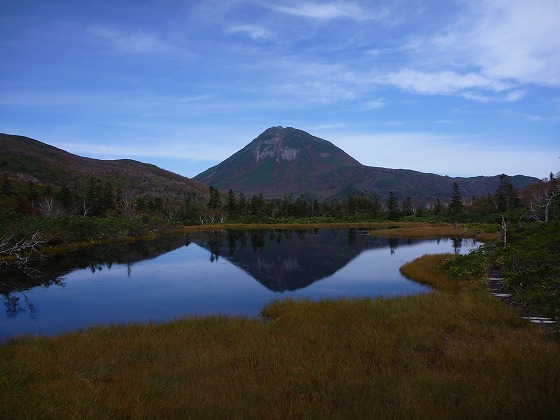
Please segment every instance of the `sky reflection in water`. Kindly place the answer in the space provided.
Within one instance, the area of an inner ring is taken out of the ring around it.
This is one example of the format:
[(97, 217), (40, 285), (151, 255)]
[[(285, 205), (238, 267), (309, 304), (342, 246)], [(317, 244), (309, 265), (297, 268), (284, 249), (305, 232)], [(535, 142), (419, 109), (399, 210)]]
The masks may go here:
[[(216, 314), (257, 316), (265, 305), (275, 299), (294, 298), (323, 299), (327, 298), (392, 296), (427, 292), (428, 288), (403, 278), (398, 269), (401, 265), (426, 253), (466, 252), (477, 246), (472, 240), (413, 240), (373, 237), (365, 231), (344, 229), (314, 229), (306, 231), (269, 230), (247, 232), (233, 231), (205, 232), (167, 239), (159, 244), (135, 244), (86, 252), (52, 261), (40, 269), (48, 273), (42, 280), (17, 282), (9, 288), (2, 288), (3, 311), (0, 315), (0, 340), (23, 333), (49, 335), (99, 324), (158, 321), (166, 321), (186, 315)], [(48, 284), (55, 279), (61, 284)], [(5, 284), (14, 281), (1, 280)]]

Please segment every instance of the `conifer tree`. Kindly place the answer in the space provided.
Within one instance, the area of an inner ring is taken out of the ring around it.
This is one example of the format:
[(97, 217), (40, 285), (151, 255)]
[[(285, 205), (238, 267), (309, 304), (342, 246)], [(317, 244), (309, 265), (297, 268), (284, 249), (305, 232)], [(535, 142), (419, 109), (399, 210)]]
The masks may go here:
[(462, 213), (464, 206), (463, 208), (462, 198), (459, 191), (459, 187), (457, 183), (455, 182), (454, 181), (451, 202), (448, 207), (448, 213), (452, 215), (457, 215)]
[(503, 174), (500, 177), (500, 185), (496, 193), (496, 206), (498, 211), (502, 213), (521, 207), (521, 201), (517, 190), (513, 186), (507, 175)]
[(402, 211), (403, 215), (408, 216), (412, 215), (414, 213), (413, 211), (413, 207), (411, 197), (407, 197), (403, 203), (402, 206)]
[(228, 212), (231, 214), (236, 213), (236, 198), (235, 194), (232, 189), (229, 189), (228, 193), (227, 204)]
[(348, 196), (348, 215), (350, 216), (355, 214), (357, 210), (357, 206), (356, 199), (354, 193), (353, 193)]
[(399, 210), (399, 206), (398, 197), (392, 192), (389, 193), (388, 204), (388, 218), (391, 220), (396, 220), (398, 219), (400, 214)]
[(440, 214), (443, 212), (444, 208), (444, 207), (440, 199), (438, 198), (435, 203), (434, 208), (433, 210), (435, 214)]
[(211, 186), (209, 188), (209, 192), (210, 196), (208, 204), (207, 203), (208, 208), (213, 209), (219, 209), (221, 206), (221, 202), (218, 190), (215, 187)]

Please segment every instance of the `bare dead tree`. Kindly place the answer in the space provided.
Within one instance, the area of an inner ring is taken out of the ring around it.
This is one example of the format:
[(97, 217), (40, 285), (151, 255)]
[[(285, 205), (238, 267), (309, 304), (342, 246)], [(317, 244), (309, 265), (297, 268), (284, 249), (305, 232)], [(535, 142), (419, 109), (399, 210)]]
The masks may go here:
[(166, 219), (170, 221), (174, 219), (179, 212), (181, 207), (177, 204), (173, 204), (169, 203), (165, 205), (163, 209), (163, 213), (165, 214)]
[(118, 211), (125, 215), (135, 218), (140, 217), (135, 207), (134, 202), (136, 198), (134, 194), (129, 191), (124, 191), (117, 202), (117, 207)]
[(93, 208), (93, 206), (88, 203), (84, 200), (82, 200), (81, 212), (83, 216), (86, 216), (92, 212)]
[(23, 238), (19, 240), (15, 240), (13, 236), (7, 235), (0, 237), (0, 256), (15, 258), (15, 265), (20, 266), (25, 266), (34, 255), (39, 255), (38, 246), (46, 242), (41, 232), (37, 231), (29, 236)]
[(531, 192), (531, 197), (529, 205), (531, 212), (531, 217), (535, 220), (542, 223), (547, 223), (549, 220), (549, 212), (554, 199), (560, 195), (558, 191), (554, 190), (550, 184), (546, 182), (541, 182), (537, 189), (533, 189)]
[(507, 226), (506, 221), (504, 216), (502, 214), (501, 230), (503, 243), (503, 247), (506, 248), (507, 244)]
[(51, 197), (46, 197), (39, 202), (39, 210), (43, 215), (48, 216), (59, 216), (63, 214), (63, 211), (59, 204)]

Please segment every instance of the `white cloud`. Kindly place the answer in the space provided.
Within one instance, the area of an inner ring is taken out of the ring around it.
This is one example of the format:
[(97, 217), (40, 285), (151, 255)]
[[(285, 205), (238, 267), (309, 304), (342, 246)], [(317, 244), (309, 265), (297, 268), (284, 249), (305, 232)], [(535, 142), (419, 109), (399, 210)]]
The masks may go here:
[(474, 62), (481, 67), (483, 73), (489, 77), (501, 80), (510, 79), (518, 81), (558, 87), (560, 83), (560, 39), (558, 32), (560, 21), (560, 2), (555, 0), (486, 0), (481, 2), (471, 2), (474, 11), (480, 11), (472, 27), (460, 41), (468, 48)]
[(400, 67), (374, 77), (374, 83), (381, 85), (389, 85), (414, 94), (429, 95), (459, 95), (467, 99), (479, 102), (515, 102), (525, 97), (525, 84), (560, 87), (560, 37), (558, 31), (560, 20), (560, 2), (556, 0), (466, 0), (457, 4), (463, 6), (460, 12), (450, 15), (448, 25), (432, 33), (422, 34), (410, 31), (413, 20), (402, 22), (403, 33), (407, 34), (403, 45), (391, 50), (402, 59), (396, 61)]
[(271, 31), (261, 26), (257, 25), (245, 24), (240, 25), (235, 25), (228, 28), (227, 31), (228, 33), (233, 34), (239, 33), (246, 34), (250, 37), (255, 40), (262, 40), (272, 38), (273, 35)]
[(385, 106), (386, 106), (385, 99), (386, 98), (379, 98), (377, 99), (365, 102), (363, 109), (366, 110), (373, 110), (381, 108)]
[(272, 8), (278, 11), (289, 14), (304, 17), (321, 20), (327, 20), (339, 18), (346, 18), (356, 20), (362, 20), (370, 18), (370, 15), (364, 11), (357, 3), (339, 1), (337, 2), (324, 3), (305, 1), (301, 1), (289, 6), (272, 6)]
[(156, 53), (165, 51), (170, 48), (165, 44), (155, 35), (137, 31), (135, 32), (128, 33), (101, 26), (96, 26), (90, 32), (95, 36), (109, 42), (116, 48), (121, 51), (134, 54), (141, 53)]
[(525, 95), (525, 91), (521, 90), (512, 90), (514, 91), (507, 92), (507, 94), (503, 96), (498, 95), (490, 96), (478, 93), (479, 92), (466, 92), (462, 93), (462, 96), (468, 99), (478, 102), (482, 103), (497, 102), (515, 102), (522, 99)]
[(412, 69), (404, 69), (397, 72), (393, 72), (383, 76), (374, 78), (374, 82), (386, 83), (392, 85), (409, 92), (421, 94), (442, 94), (446, 95), (453, 94), (469, 89), (481, 89), (499, 92), (509, 88), (510, 84), (502, 81), (491, 79), (482, 75), (472, 72), (463, 74), (451, 71), (425, 72)]

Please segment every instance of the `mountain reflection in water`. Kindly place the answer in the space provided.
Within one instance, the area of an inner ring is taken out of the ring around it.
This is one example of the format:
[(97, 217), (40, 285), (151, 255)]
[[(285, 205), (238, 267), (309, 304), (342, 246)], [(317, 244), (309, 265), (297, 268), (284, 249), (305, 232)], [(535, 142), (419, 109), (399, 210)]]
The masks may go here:
[(261, 230), (245, 231), (225, 229), (162, 237), (156, 241), (119, 244), (88, 249), (44, 259), (34, 266), (16, 268), (4, 267), (0, 269), (0, 296), (4, 309), (0, 315), (0, 340), (24, 333), (48, 335), (87, 327), (96, 324), (165, 321), (188, 315), (226, 314), (231, 315), (257, 316), (266, 304), (278, 298), (304, 298), (316, 300), (326, 298), (391, 296), (426, 292), (429, 288), (403, 278), (399, 271), (401, 264), (427, 253), (462, 252), (475, 245), (474, 241), (446, 240), (391, 239), (372, 236), (365, 230), (353, 229)]
[[(206, 238), (192, 241), (210, 251), (212, 261), (222, 257), (246, 272), (268, 289), (277, 292), (292, 291), (304, 288), (317, 281), (331, 276), (367, 249), (388, 248), (393, 254), (401, 242), (410, 244), (422, 242), (418, 240), (407, 240), (372, 236), (368, 232), (355, 229), (334, 230), (322, 229), (312, 230), (290, 230), (226, 231), (208, 232)], [(223, 246), (227, 247), (224, 254)]]

